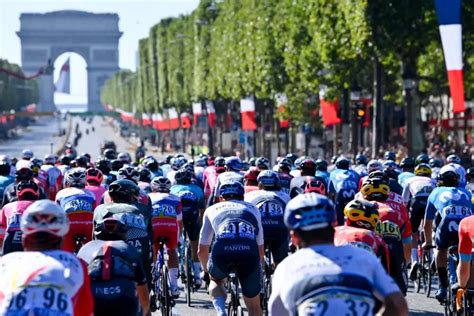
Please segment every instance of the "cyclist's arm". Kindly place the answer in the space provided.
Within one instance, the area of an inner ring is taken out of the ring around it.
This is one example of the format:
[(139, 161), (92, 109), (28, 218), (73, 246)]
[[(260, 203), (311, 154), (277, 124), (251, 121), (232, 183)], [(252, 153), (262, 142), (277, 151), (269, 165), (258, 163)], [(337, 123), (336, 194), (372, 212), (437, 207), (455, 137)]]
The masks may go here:
[(423, 231), (424, 229), (425, 243), (427, 245), (432, 245), (433, 243), (432, 237), (433, 227), (433, 221), (435, 217), (436, 213), (436, 209), (431, 201), (432, 195), (430, 195), (425, 211), (424, 224)]
[(198, 251), (198, 257), (200, 261), (203, 268), (204, 272), (208, 272), (207, 267), (209, 256), (210, 244), (212, 243), (212, 239), (214, 234), (212, 226), (208, 217), (204, 212), (203, 222), (200, 233)]
[(94, 299), (92, 293), (90, 280), (86, 263), (81, 259), (79, 259), (81, 264), (84, 276), (84, 280), (82, 285), (79, 291), (73, 299), (74, 305), (74, 315), (79, 316), (90, 316), (94, 315)]
[(148, 288), (146, 283), (141, 285), (137, 285), (136, 288), (139, 300), (142, 307), (142, 315), (145, 316), (151, 316), (150, 306), (149, 293)]
[(404, 297), (402, 293), (398, 292), (396, 292), (387, 296), (384, 301), (384, 310), (382, 313), (383, 316), (399, 316), (408, 315), (408, 307)]
[(458, 245), (460, 261), (457, 269), (458, 283), (462, 289), (466, 287), (470, 277), (470, 273), (472, 253), (472, 241), (471, 237), (469, 233), (469, 228), (468, 221), (462, 220), (459, 227), (459, 245)]

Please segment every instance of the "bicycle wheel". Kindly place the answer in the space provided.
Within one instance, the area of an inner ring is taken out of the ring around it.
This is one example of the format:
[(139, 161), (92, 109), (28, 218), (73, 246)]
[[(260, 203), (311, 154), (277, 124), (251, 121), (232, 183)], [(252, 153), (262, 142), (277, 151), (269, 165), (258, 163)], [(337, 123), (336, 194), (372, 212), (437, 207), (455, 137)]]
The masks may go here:
[(191, 292), (193, 289), (193, 280), (192, 270), (193, 268), (192, 263), (190, 246), (188, 245), (185, 249), (185, 265), (186, 281), (185, 288), (186, 296), (186, 300), (187, 306), (191, 306)]
[(162, 288), (161, 294), (162, 292), (161, 298), (162, 302), (161, 307), (161, 311), (163, 316), (171, 316), (171, 307), (170, 296), (169, 287), (168, 272), (167, 268), (164, 264), (162, 268), (161, 279), (161, 290)]

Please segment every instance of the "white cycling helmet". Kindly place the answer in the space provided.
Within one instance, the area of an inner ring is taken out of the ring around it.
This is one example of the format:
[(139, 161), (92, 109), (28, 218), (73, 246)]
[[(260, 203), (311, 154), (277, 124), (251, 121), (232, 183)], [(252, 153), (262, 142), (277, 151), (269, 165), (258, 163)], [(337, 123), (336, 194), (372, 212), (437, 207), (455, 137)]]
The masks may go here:
[(70, 170), (66, 173), (64, 183), (65, 181), (66, 186), (83, 188), (86, 184), (86, 169), (84, 168), (79, 167)]
[(56, 158), (55, 156), (51, 154), (48, 154), (44, 156), (44, 164), (55, 164), (56, 162)]
[(380, 161), (376, 160), (370, 160), (367, 165), (367, 170), (369, 174), (374, 171), (379, 171), (383, 170), (383, 165)]
[(22, 216), (21, 225), (21, 229), (24, 237), (39, 232), (45, 232), (58, 237), (63, 237), (69, 232), (69, 220), (63, 209), (56, 203), (46, 199), (37, 201), (30, 205), (25, 211)]
[(27, 160), (32, 159), (34, 155), (32, 151), (29, 149), (24, 149), (22, 152), (22, 159), (26, 159)]

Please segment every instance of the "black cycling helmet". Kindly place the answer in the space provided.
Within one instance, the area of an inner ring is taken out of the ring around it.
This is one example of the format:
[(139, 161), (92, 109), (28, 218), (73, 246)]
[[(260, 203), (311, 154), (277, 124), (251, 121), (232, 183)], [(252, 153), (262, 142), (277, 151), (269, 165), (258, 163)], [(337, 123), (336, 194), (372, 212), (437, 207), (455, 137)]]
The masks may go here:
[(103, 154), (107, 159), (112, 160), (116, 159), (117, 158), (117, 154), (116, 154), (115, 150), (114, 150), (110, 148), (103, 150)]
[(396, 153), (392, 151), (386, 151), (384, 155), (384, 159), (387, 160), (391, 160), (395, 161), (396, 159)]
[(466, 177), (469, 182), (471, 180), (474, 179), (474, 167), (471, 167), (467, 169), (466, 172)]
[(167, 155), (165, 159), (166, 163), (167, 164), (171, 164), (171, 160), (175, 157), (172, 155)]
[(9, 165), (8, 161), (0, 161), (0, 175), (7, 176), (10, 174), (11, 168), (10, 163)]
[(143, 162), (143, 166), (149, 170), (153, 172), (154, 172), (158, 171), (159, 167), (158, 161), (153, 157), (146, 157)]
[(124, 166), (124, 162), (120, 160), (116, 159), (115, 159), (111, 161), (111, 167), (112, 171), (118, 171)]
[(437, 184), (438, 186), (451, 187), (457, 187), (459, 183), (459, 177), (457, 173), (455, 171), (451, 170), (446, 170), (441, 173), (442, 172), (440, 172), (437, 178)]
[(22, 168), (16, 171), (16, 180), (17, 182), (22, 181), (26, 181), (33, 180), (34, 174), (32, 170), (28, 168)]
[(59, 157), (59, 161), (61, 165), (65, 165), (69, 166), (71, 162), (71, 157), (67, 155), (64, 155), (64, 154)]
[(318, 159), (318, 161), (317, 159), (315, 163), (316, 165), (316, 170), (321, 171), (327, 171), (328, 166), (328, 162), (327, 161), (322, 159)]
[(187, 168), (182, 168), (175, 172), (175, 179), (176, 183), (181, 184), (187, 184), (191, 183), (191, 182), (193, 175)]
[(278, 163), (278, 168), (279, 172), (289, 173), (292, 169), (292, 164), (290, 160), (285, 158), (281, 159), (280, 160)]
[(423, 153), (417, 156), (415, 161), (416, 165), (420, 164), (421, 163), (429, 163), (430, 159), (428, 155)]
[(138, 183), (140, 176), (139, 172), (133, 167), (129, 166), (127, 167), (123, 167), (120, 169), (119, 170), (117, 175), (117, 179), (127, 179), (132, 181), (136, 183)]
[(80, 167), (85, 168), (87, 169), (89, 165), (89, 159), (85, 156), (81, 155), (81, 156), (76, 157), (75, 162), (76, 167)]
[(99, 240), (120, 240), (127, 241), (127, 224), (120, 219), (112, 217), (109, 217), (100, 222), (95, 225), (94, 236)]
[(153, 173), (148, 169), (144, 167), (137, 167), (136, 170), (138, 171), (139, 175), (139, 181), (142, 182), (150, 183), (153, 177)]
[(316, 165), (313, 159), (310, 159), (308, 158), (301, 161), (298, 166), (303, 172), (314, 173), (315, 173), (316, 169)]
[(368, 159), (365, 155), (361, 154), (357, 154), (355, 158), (355, 163), (361, 165), (359, 164), (366, 165), (367, 165), (368, 161)]
[(130, 180), (126, 179), (122, 179), (112, 182), (108, 189), (109, 195), (114, 202), (123, 203), (133, 203), (137, 201), (140, 195), (140, 190), (136, 183)]
[(441, 168), (442, 166), (442, 161), (438, 160), (440, 159), (431, 158), (429, 161), (429, 166), (432, 168)]
[(112, 169), (112, 167), (111, 163), (107, 158), (102, 156), (97, 159), (95, 163), (95, 167), (98, 169), (105, 175), (109, 174)]
[(337, 159), (335, 164), (337, 169), (339, 169), (348, 170), (350, 166), (350, 160), (347, 158), (343, 156), (342, 156)]
[(214, 163), (215, 169), (217, 173), (221, 173), (225, 171), (225, 158), (220, 156), (215, 158)]
[(259, 170), (269, 170), (270, 168), (270, 161), (265, 157), (260, 157), (256, 160), (255, 165)]
[(389, 177), (384, 171), (378, 170), (376, 170), (372, 172), (368, 175), (368, 178), (380, 178), (387, 182), (388, 183), (390, 178)]
[(285, 156), (285, 158), (289, 159), (294, 165), (297, 159), (298, 159), (298, 155), (297, 155), (293, 153), (290, 153)]
[(415, 160), (411, 157), (406, 157), (402, 159), (400, 163), (400, 167), (404, 169), (413, 169), (415, 166)]

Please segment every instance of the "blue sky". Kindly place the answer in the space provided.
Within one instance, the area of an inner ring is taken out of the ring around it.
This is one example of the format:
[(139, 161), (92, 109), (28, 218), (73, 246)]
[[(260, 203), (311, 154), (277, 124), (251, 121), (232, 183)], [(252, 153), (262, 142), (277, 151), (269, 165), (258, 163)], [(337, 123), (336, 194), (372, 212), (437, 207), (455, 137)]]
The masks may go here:
[[(99, 13), (104, 12), (117, 13), (120, 17), (119, 29), (124, 33), (120, 41), (120, 52), (119, 56), (121, 68), (135, 69), (136, 59), (135, 54), (140, 39), (148, 36), (149, 28), (165, 17), (188, 13), (196, 8), (199, 0), (57, 0), (53, 1), (31, 0), (0, 0), (0, 58), (7, 59), (12, 62), (21, 63), (21, 53), (20, 41), (16, 34), (20, 27), (19, 17), (21, 13), (41, 13), (60, 10), (81, 10)], [(77, 55), (71, 53), (71, 89), (72, 95), (63, 95), (57, 93), (55, 97), (56, 103), (85, 103), (87, 92), (87, 80), (84, 60)], [(55, 80), (58, 76), (60, 67), (67, 59), (69, 54), (63, 54), (55, 61)]]

